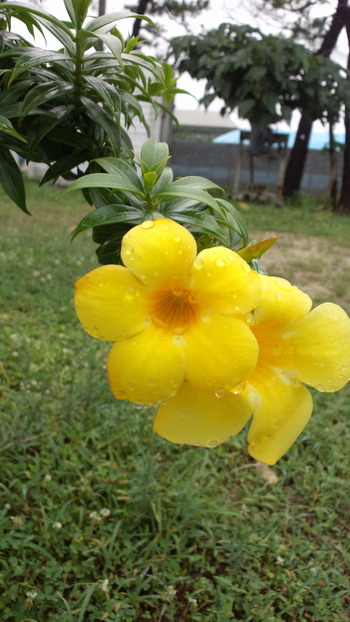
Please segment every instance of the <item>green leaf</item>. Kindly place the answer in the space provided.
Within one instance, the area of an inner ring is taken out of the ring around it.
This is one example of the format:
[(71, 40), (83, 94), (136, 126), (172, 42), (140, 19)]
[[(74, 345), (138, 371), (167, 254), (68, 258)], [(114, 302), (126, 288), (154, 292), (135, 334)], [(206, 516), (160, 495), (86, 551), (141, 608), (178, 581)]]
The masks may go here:
[(65, 83), (62, 81), (56, 80), (58, 81), (39, 85), (33, 88), (24, 99), (21, 114), (21, 118), (25, 117), (30, 112), (39, 106), (41, 106), (46, 103), (57, 97), (61, 97), (64, 93), (68, 93), (74, 89), (73, 85)]
[(64, 196), (69, 192), (73, 191), (77, 189), (98, 187), (114, 189), (129, 192), (141, 198), (144, 194), (128, 179), (123, 175), (111, 174), (97, 173), (95, 174), (87, 175), (73, 182), (67, 190), (60, 196)]
[(117, 175), (124, 179), (127, 183), (131, 182), (135, 188), (139, 189), (142, 194), (144, 193), (144, 189), (142, 183), (135, 170), (130, 164), (124, 160), (120, 158), (106, 157), (108, 158), (99, 158), (93, 161), (95, 162), (108, 173)]
[(188, 187), (194, 187), (199, 188), (203, 190), (213, 189), (217, 189), (224, 193), (224, 190), (215, 183), (208, 179), (200, 176), (185, 176), (187, 177), (182, 177), (173, 182), (172, 187), (176, 188), (179, 187), (183, 188)]
[(27, 142), (25, 138), (19, 134), (13, 126), (10, 120), (5, 117), (1, 115), (0, 116), (0, 131), (1, 131), (12, 136), (25, 143)]
[(7, 194), (17, 205), (21, 210), (28, 214), (30, 214), (26, 206), (25, 191), (22, 174), (18, 167), (16, 162), (9, 150), (0, 147), (0, 183)]
[(119, 154), (120, 148), (120, 132), (117, 126), (116, 120), (105, 110), (100, 106), (89, 98), (84, 96), (80, 99), (84, 105), (87, 114), (94, 124), (99, 124), (105, 132), (116, 154)]
[(87, 12), (91, 4), (91, 0), (63, 0), (68, 14), (75, 28), (80, 29), (87, 15)]
[(171, 184), (173, 180), (173, 173), (171, 168), (167, 167), (166, 167), (158, 179), (157, 183), (155, 185), (153, 190), (155, 194), (159, 193), (160, 192), (165, 188)]
[(192, 233), (207, 234), (225, 246), (227, 246), (227, 240), (224, 233), (213, 216), (204, 213), (196, 214), (191, 215), (187, 214), (177, 214), (175, 220), (181, 224), (188, 227)]
[(253, 243), (238, 251), (237, 252), (247, 263), (251, 263), (254, 259), (259, 259), (264, 253), (268, 251), (275, 242), (277, 238), (276, 236), (272, 236), (272, 237), (264, 239), (258, 242)]
[(153, 171), (150, 171), (145, 173), (143, 177), (146, 191), (147, 192), (149, 193), (154, 186), (158, 178), (157, 177), (157, 173)]
[(169, 159), (169, 148), (166, 142), (157, 142), (150, 138), (144, 142), (142, 147), (139, 160), (143, 174), (152, 170), (160, 177)]
[(80, 150), (78, 151), (74, 151), (67, 156), (65, 156), (59, 159), (53, 164), (49, 168), (40, 182), (40, 186), (62, 175), (64, 175), (80, 164), (85, 162), (88, 160), (89, 152), (87, 151)]
[(109, 25), (114, 23), (119, 20), (128, 18), (135, 19), (141, 19), (147, 22), (151, 25), (157, 30), (157, 28), (153, 21), (147, 16), (141, 16), (137, 14), (131, 13), (127, 11), (118, 11), (120, 12), (115, 12), (95, 18), (91, 21), (85, 26), (86, 30), (91, 31), (95, 31), (101, 28), (104, 28)]
[(98, 39), (102, 41), (106, 45), (118, 62), (122, 69), (124, 69), (124, 65), (122, 57), (123, 47), (121, 41), (117, 37), (110, 34), (99, 34), (98, 32), (84, 31), (86, 34)]
[(72, 239), (82, 232), (90, 228), (103, 226), (111, 224), (122, 223), (132, 223), (137, 224), (142, 222), (144, 218), (144, 211), (127, 205), (118, 205), (108, 205), (94, 210), (84, 217), (76, 228), (72, 233)]
[(177, 198), (179, 197), (188, 198), (200, 203), (211, 206), (214, 210), (218, 207), (215, 199), (205, 191), (195, 187), (178, 186), (174, 188), (175, 181), (174, 183), (164, 189), (160, 192), (153, 194), (153, 199), (158, 199), (158, 201), (167, 200), (171, 198)]

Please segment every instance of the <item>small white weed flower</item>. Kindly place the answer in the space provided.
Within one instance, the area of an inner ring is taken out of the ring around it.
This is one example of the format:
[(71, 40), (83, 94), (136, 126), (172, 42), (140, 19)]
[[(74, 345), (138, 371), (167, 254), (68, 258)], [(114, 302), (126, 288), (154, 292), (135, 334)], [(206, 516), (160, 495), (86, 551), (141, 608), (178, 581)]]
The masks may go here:
[(103, 517), (108, 517), (110, 514), (111, 513), (109, 509), (107, 508), (102, 508), (100, 511), (100, 515)]
[(109, 590), (109, 581), (110, 580), (106, 579), (104, 580), (103, 580), (100, 587), (101, 591), (105, 592), (106, 594)]
[(62, 527), (62, 523), (58, 521), (54, 523), (53, 523), (52, 527), (57, 530), (60, 530)]

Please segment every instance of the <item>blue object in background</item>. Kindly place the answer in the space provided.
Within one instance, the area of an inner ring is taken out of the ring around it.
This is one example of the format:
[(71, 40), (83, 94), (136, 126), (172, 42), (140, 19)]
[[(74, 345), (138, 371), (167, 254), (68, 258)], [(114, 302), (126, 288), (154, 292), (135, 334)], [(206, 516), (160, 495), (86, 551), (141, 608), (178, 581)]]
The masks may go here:
[[(312, 132), (309, 143), (309, 149), (316, 150), (321, 150), (329, 147), (329, 136), (328, 132)], [(212, 142), (224, 144), (239, 144), (240, 140), (240, 130), (236, 129), (214, 138)], [(290, 132), (277, 132), (281, 134), (289, 135), (288, 142), (288, 148), (293, 147), (296, 134), (295, 130)], [(334, 135), (335, 141), (345, 145), (345, 134), (337, 134)]]

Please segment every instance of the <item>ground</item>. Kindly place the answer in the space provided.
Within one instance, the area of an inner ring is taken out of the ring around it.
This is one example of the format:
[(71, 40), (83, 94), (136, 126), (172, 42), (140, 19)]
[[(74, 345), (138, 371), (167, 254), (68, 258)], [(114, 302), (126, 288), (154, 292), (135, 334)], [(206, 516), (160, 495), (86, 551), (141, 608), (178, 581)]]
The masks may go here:
[(276, 235), (277, 241), (263, 258), (262, 263), (270, 275), (278, 275), (289, 280), (311, 296), (315, 304), (329, 299), (350, 309), (350, 291), (349, 282), (350, 260), (350, 248), (342, 245), (335, 245), (333, 241), (324, 237), (308, 236), (302, 236), (283, 232), (265, 231), (263, 232), (254, 232), (251, 237), (259, 239)]

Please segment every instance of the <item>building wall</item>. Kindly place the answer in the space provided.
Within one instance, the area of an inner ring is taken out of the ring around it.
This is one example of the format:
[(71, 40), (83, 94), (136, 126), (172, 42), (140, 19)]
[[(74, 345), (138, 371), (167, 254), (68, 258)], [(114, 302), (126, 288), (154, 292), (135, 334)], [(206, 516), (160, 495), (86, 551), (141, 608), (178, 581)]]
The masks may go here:
[[(235, 166), (239, 146), (231, 144), (201, 143), (194, 143), (186, 141), (179, 141), (173, 140), (171, 146), (171, 156), (170, 164), (175, 176), (196, 175), (207, 177), (228, 191), (232, 190)], [(302, 183), (302, 190), (315, 194), (321, 195), (326, 191), (329, 180), (329, 162), (328, 155), (317, 151), (310, 150), (308, 156)], [(264, 185), (269, 190), (274, 190), (276, 185), (279, 166), (279, 160), (265, 156), (254, 158), (254, 183)], [(249, 159), (247, 155), (243, 158), (241, 172), (240, 191), (249, 185)], [(339, 172), (341, 175), (342, 161), (339, 157)]]

